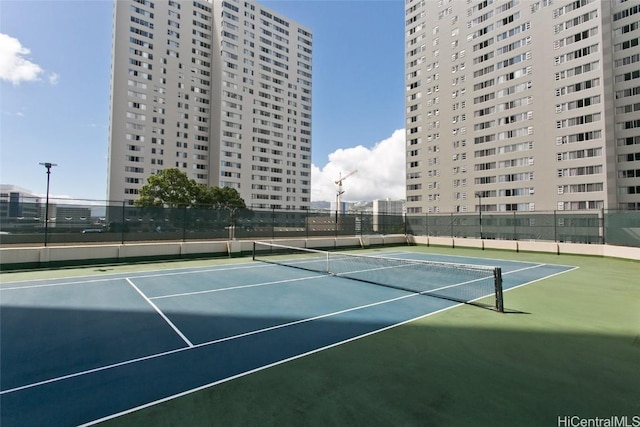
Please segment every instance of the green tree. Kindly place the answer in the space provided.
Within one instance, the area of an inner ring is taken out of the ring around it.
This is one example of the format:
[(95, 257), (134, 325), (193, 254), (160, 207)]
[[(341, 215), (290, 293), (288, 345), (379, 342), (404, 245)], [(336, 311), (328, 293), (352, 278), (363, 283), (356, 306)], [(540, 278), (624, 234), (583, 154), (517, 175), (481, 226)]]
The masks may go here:
[(241, 209), (247, 208), (244, 201), (239, 194), (235, 189), (228, 187), (207, 187), (201, 186), (200, 189), (199, 202), (201, 205), (212, 206), (216, 208)]
[(146, 184), (141, 188), (138, 199), (134, 202), (136, 206), (145, 207), (168, 207), (170, 208), (192, 206), (197, 203), (197, 197), (200, 192), (198, 188), (199, 186), (193, 179), (189, 179), (186, 174), (175, 168), (165, 169), (156, 174), (149, 177)]
[(211, 219), (218, 222), (218, 225), (223, 222), (227, 226), (235, 225), (239, 215), (246, 216), (246, 206), (244, 201), (235, 189), (228, 187), (210, 187), (200, 186), (199, 202), (202, 207), (214, 209), (213, 210)]
[(241, 209), (246, 207), (244, 201), (235, 189), (227, 187), (207, 187), (198, 183), (176, 168), (169, 168), (149, 177), (146, 184), (141, 188), (138, 199), (135, 201), (135, 205), (141, 207), (165, 207), (170, 208), (204, 206), (211, 206), (216, 208)]

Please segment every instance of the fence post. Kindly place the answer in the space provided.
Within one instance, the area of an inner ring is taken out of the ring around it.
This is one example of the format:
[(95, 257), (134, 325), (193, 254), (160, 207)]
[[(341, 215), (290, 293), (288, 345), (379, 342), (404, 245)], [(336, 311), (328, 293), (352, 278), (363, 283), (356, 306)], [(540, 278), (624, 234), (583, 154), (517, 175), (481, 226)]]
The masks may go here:
[(121, 225), (122, 223), (121, 230), (121, 244), (124, 245), (125, 235), (125, 206), (126, 202), (124, 201), (122, 201), (122, 218)]
[(514, 220), (513, 227), (513, 239), (514, 241), (518, 240), (517, 237), (517, 226), (516, 211), (514, 211), (513, 214), (513, 222)]
[(453, 240), (454, 236), (454, 223), (453, 225), (454, 219), (454, 214), (452, 213), (450, 214), (451, 220), (450, 219), (451, 233), (451, 237)]
[(406, 213), (404, 213), (402, 214), (403, 222), (403, 227), (404, 235), (406, 236), (408, 234), (407, 219)]
[(272, 234), (272, 240), (276, 239), (275, 238), (275, 207), (272, 207)]
[(603, 207), (600, 212), (600, 227), (599, 227), (602, 234), (601, 235), (601, 243), (604, 244), (606, 243), (605, 226), (605, 211)]
[(185, 205), (182, 210), (183, 210), (183, 215), (182, 234), (182, 241), (184, 242), (186, 241), (186, 237), (187, 219), (187, 208)]
[(309, 211), (307, 208), (306, 212), (305, 221), (305, 232), (306, 238), (308, 241), (309, 235)]
[(428, 238), (429, 234), (429, 226), (428, 213), (425, 213), (425, 230), (426, 234), (425, 234)]

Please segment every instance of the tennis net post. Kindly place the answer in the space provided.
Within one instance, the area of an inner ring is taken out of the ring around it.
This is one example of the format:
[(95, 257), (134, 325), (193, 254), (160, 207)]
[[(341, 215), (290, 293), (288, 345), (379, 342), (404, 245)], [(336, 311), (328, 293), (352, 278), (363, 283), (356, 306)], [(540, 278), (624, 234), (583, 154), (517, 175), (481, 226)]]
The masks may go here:
[(495, 310), (501, 313), (505, 313), (504, 312), (503, 287), (502, 274), (500, 267), (496, 267), (494, 271), (495, 285), (495, 301), (496, 305)]

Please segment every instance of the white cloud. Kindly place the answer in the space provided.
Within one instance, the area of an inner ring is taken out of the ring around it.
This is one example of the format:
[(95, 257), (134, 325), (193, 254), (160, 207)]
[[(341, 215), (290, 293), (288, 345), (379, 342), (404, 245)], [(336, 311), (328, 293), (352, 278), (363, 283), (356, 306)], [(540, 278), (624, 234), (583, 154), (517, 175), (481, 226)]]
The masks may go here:
[(60, 79), (60, 75), (57, 73), (51, 73), (48, 77), (48, 79), (49, 83), (53, 86), (57, 85)]
[(368, 201), (389, 198), (396, 200), (405, 198), (405, 129), (395, 130), (390, 137), (375, 144), (373, 148), (359, 146), (351, 148), (340, 149), (329, 155), (329, 162), (322, 168), (312, 164), (312, 201), (335, 201), (338, 187), (335, 181), (353, 171), (358, 172), (343, 180), (343, 189), (344, 193), (342, 197), (343, 201)]
[(22, 111), (13, 112), (9, 111), (3, 111), (2, 114), (9, 117), (15, 117), (22, 118), (26, 117), (26, 114)]
[(43, 73), (43, 69), (25, 57), (30, 54), (30, 50), (22, 46), (19, 40), (5, 34), (0, 33), (0, 80), (8, 81), (16, 85), (24, 81), (35, 81), (39, 80), (39, 76)]

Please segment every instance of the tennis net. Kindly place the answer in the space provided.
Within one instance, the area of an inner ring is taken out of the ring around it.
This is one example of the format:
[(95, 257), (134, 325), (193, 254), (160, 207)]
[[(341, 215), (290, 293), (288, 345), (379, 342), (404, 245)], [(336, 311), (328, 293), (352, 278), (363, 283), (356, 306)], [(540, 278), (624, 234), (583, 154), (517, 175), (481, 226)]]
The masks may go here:
[(342, 277), (401, 290), (490, 308), (500, 312), (504, 311), (501, 268), (497, 267), (394, 258), (344, 253), (282, 245), (266, 242), (253, 242), (253, 260), (282, 265)]

